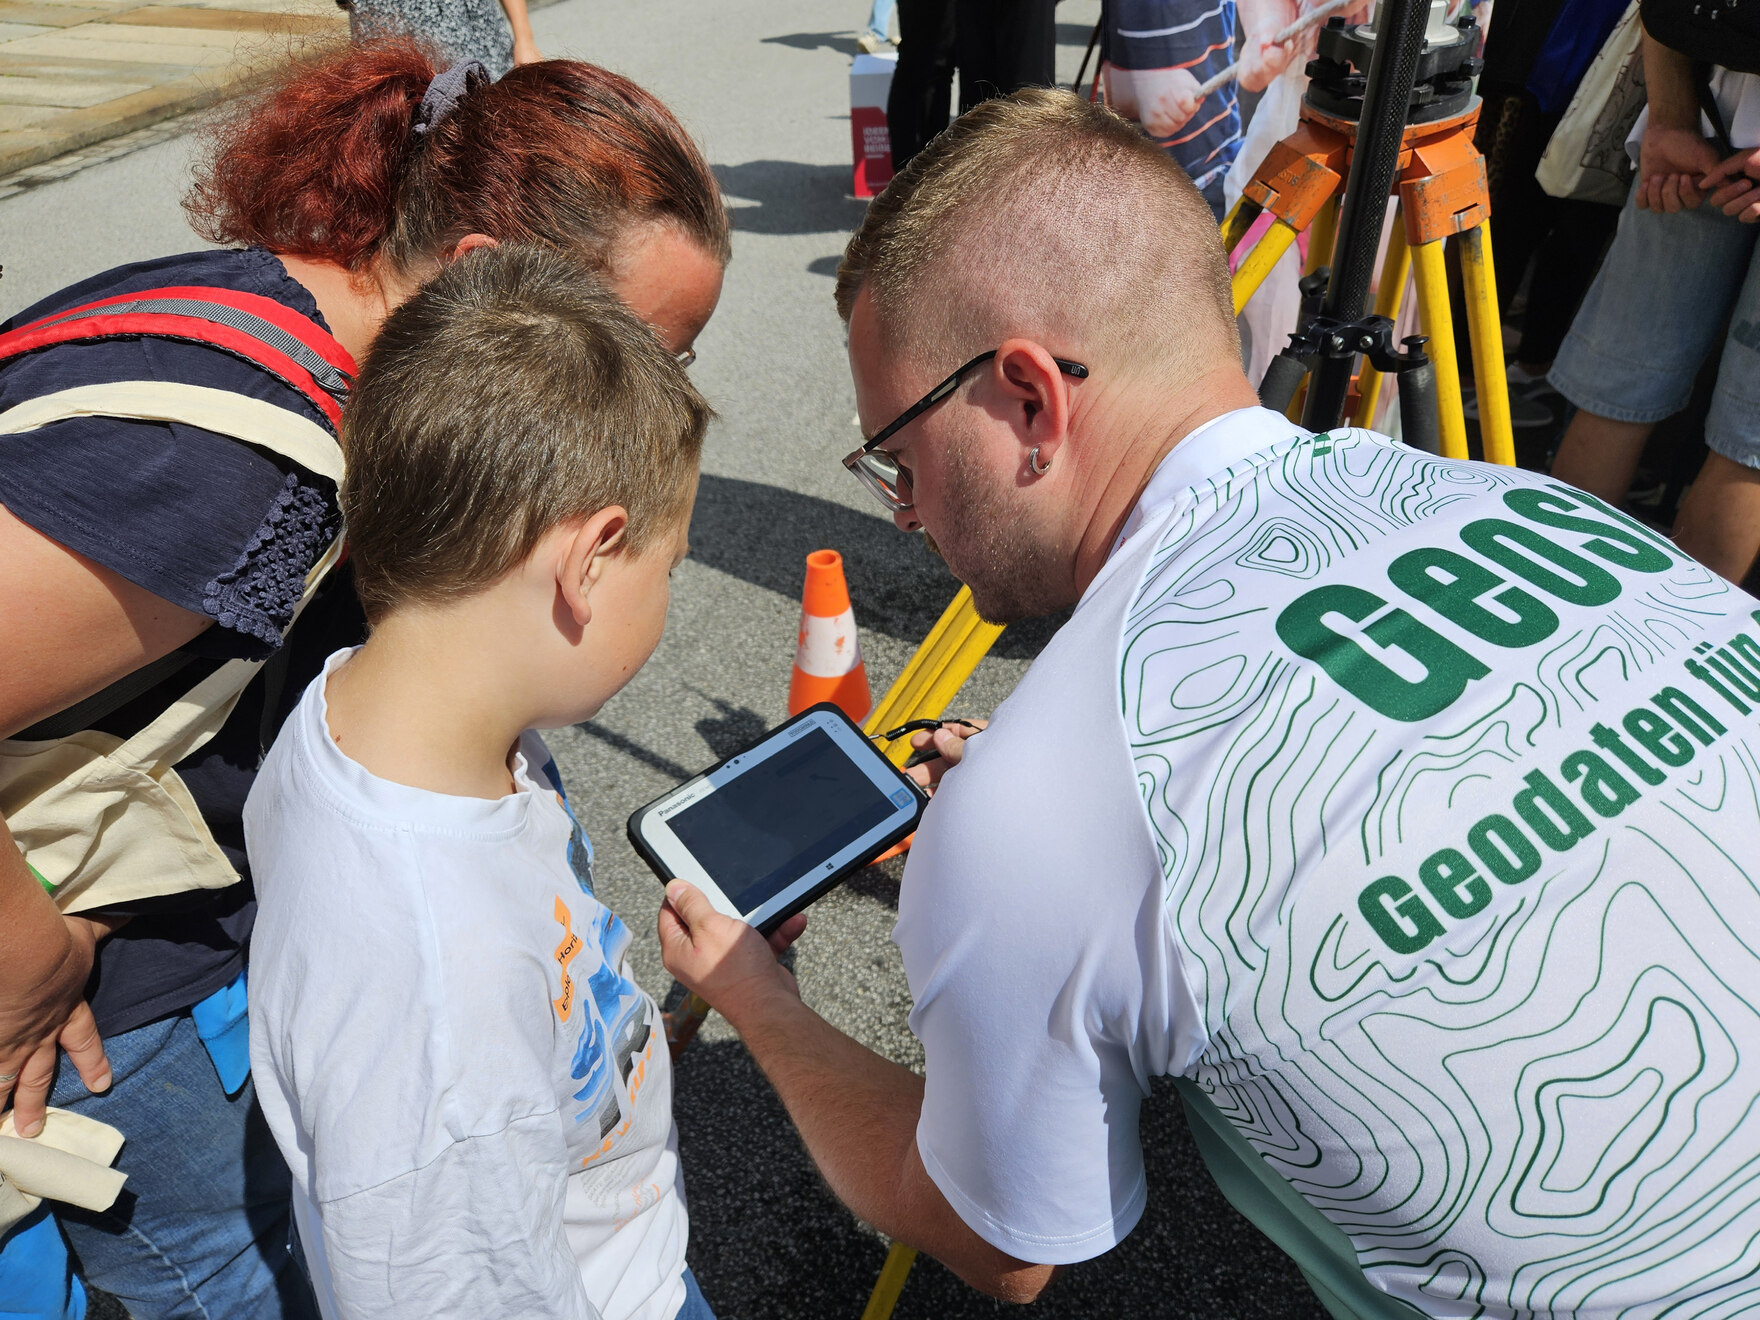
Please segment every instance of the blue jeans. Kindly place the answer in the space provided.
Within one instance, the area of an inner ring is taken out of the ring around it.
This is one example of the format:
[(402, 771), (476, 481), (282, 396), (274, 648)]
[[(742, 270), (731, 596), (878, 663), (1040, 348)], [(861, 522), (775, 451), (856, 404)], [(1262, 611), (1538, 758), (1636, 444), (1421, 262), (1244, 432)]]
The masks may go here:
[(116, 1165), (129, 1179), (115, 1207), (101, 1214), (58, 1206), (59, 1221), (75, 1254), (80, 1274), (91, 1284), (120, 1297), (136, 1320), (316, 1320), (319, 1311), (291, 1248), (290, 1177), (248, 1084), (229, 1100), (188, 1012), (104, 1040), (115, 1081), (109, 1093), (91, 1097), (72, 1068), (63, 1065), (49, 1103), (115, 1125), (127, 1138)]
[(675, 1313), (674, 1320), (717, 1320), (703, 1295), (691, 1270), (687, 1267), (682, 1277), (687, 1289), (687, 1296), (679, 1311)]
[(887, 38), (889, 25), (895, 0), (873, 0), (867, 29), (883, 40)]
[(1708, 206), (1671, 214), (1637, 209), (1629, 198), (1607, 257), (1580, 308), (1548, 376), (1554, 387), (1575, 405), (1595, 415), (1629, 423), (1654, 423), (1686, 407), (1699, 369), (1713, 351), (1726, 317), (1730, 318), (1704, 435), (1710, 449), (1744, 466), (1760, 468), (1760, 259), (1760, 226), (1744, 224)]

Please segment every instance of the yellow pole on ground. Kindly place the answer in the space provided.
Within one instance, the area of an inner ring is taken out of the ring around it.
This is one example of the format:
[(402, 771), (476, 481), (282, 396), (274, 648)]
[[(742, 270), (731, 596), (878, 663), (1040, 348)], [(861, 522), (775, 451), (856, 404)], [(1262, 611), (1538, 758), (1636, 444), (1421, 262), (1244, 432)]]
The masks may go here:
[(1252, 296), (1297, 238), (1297, 231), (1282, 219), (1277, 219), (1253, 247), (1234, 274), (1232, 280), (1234, 312), (1238, 316)]
[(917, 1253), (915, 1249), (895, 1241), (891, 1246), (887, 1257), (868, 1302), (860, 1320), (889, 1320), (904, 1286)]
[(1426, 350), (1434, 366), (1438, 399), (1439, 427), (1443, 456), (1463, 460), (1469, 458), (1454, 335), (1450, 308), (1442, 240), (1419, 244), (1412, 251), (1422, 332), (1428, 337)]
[[(915, 719), (939, 717), (1003, 631), (1003, 626), (985, 623), (976, 613), (969, 588), (963, 586), (863, 726), (869, 735)], [(895, 764), (902, 764), (912, 750), (907, 737), (881, 748)]]
[(1503, 353), (1500, 318), (1488, 220), (1460, 234), (1458, 239), (1484, 459), (1489, 462), (1509, 466), (1516, 464)]
[[(1411, 256), (1403, 224), (1397, 214), (1383, 262), (1374, 309), (1375, 313), (1397, 322), (1411, 268)], [(1356, 426), (1371, 427), (1384, 376), (1364, 359), (1359, 376), (1359, 405), (1352, 420)]]

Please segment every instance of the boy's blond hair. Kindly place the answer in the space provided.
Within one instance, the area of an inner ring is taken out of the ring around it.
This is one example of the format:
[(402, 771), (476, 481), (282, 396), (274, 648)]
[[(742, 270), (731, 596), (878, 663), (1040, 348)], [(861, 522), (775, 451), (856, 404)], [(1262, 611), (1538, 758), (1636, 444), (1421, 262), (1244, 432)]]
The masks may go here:
[(551, 250), (505, 245), (472, 252), (456, 261), (387, 319), (347, 406), (343, 430), (347, 469), (341, 497), (358, 592), (370, 623), (403, 606), (437, 603), (485, 588), (525, 559), (545, 533), (561, 522), (619, 504), (629, 512), (628, 547), (636, 554), (685, 518), (710, 410), (651, 329), (639, 321), (586, 268)]
[(846, 323), (865, 289), (882, 339), (892, 353), (941, 364), (987, 349), (1013, 333), (1057, 340), (1069, 349), (1107, 349), (1113, 361), (1178, 380), (1240, 353), (1227, 265), (1215, 219), (1185, 171), (1136, 127), (1109, 110), (1066, 92), (1034, 88), (982, 103), (932, 140), (871, 204), (837, 271), (835, 302)]

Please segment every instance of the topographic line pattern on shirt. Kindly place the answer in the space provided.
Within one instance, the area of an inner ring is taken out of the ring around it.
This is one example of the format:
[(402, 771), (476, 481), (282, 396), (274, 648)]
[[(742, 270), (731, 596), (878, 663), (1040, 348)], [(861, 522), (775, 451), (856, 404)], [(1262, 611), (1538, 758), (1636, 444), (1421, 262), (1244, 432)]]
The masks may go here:
[(1760, 1012), (1760, 890), (1760, 619), (1753, 601), (1593, 499), (1525, 472), (1447, 462), (1349, 430), (1280, 444), (1198, 486), (1170, 512), (1123, 631), (1120, 696), (1142, 797), (1162, 861), (1169, 918), (1209, 1041), (1193, 1074), (1261, 1155), (1349, 1236), (1371, 1281), (1433, 1315), (1730, 1316), (1760, 1305)]

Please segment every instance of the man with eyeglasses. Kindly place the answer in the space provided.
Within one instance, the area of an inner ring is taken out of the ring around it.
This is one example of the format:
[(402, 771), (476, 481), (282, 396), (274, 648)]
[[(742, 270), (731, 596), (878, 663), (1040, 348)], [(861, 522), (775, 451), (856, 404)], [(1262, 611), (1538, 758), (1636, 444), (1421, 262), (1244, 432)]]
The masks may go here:
[(1103, 1254), (1138, 1222), (1147, 1186), (1136, 1121), (1152, 1076), (1174, 1077), (1199, 1147), (1229, 1198), (1294, 1258), (1335, 1317), (1733, 1314), (1753, 1310), (1759, 1229), (1760, 893), (1760, 605), (1604, 504), (1537, 474), (1440, 459), (1357, 429), (1314, 435), (1259, 407), (1239, 365), (1227, 271), (1208, 209), (1180, 170), (1111, 113), (1060, 93), (1028, 92), (976, 109), (928, 147), (872, 206), (837, 278), (866, 443), (844, 461), (907, 531), (925, 529), (993, 621), (1074, 611), (981, 735), (935, 734), (945, 767), (904, 873), (897, 930), (926, 1061), (922, 1079), (843, 1037), (804, 1006), (762, 939), (674, 881), (659, 923), (666, 966), (740, 1030), (833, 1189), (858, 1215), (999, 1297), (1032, 1299), (1061, 1265)]

